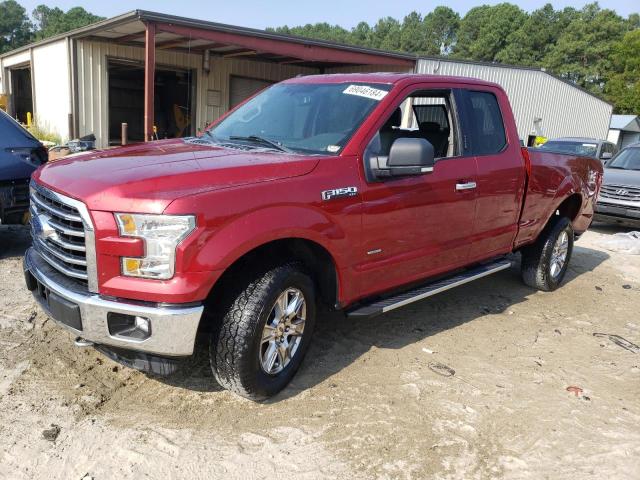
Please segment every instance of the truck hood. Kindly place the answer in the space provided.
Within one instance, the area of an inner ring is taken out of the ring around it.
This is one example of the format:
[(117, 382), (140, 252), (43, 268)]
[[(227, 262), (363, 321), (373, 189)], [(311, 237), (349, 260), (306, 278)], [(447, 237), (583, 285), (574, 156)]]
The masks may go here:
[(313, 170), (319, 161), (318, 157), (294, 155), (259, 149), (243, 150), (177, 139), (90, 152), (47, 164), (34, 173), (33, 178), (39, 183), (58, 192), (82, 201), (92, 210), (117, 211), (149, 213), (162, 213), (169, 204), (177, 198), (206, 191), (226, 188), (305, 175)]
[(626, 170), (611, 168), (604, 168), (604, 175), (603, 184), (608, 185), (619, 185), (634, 186), (640, 188), (640, 171), (636, 170)]

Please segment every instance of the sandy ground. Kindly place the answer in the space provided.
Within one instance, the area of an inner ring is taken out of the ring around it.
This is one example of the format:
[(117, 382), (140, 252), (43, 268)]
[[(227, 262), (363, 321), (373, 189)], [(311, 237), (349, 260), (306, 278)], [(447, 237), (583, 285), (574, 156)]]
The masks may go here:
[[(0, 479), (105, 479), (182, 478), (197, 479), (322, 478), (547, 479), (640, 479), (640, 355), (592, 333), (617, 334), (640, 346), (640, 257), (606, 251), (600, 243), (617, 230), (597, 227), (578, 241), (566, 284), (554, 293), (537, 293), (523, 286), (515, 268), (373, 320), (349, 321), (338, 314), (322, 318), (310, 353), (292, 385), (269, 403), (253, 403), (218, 389), (202, 354), (184, 367), (184, 371), (166, 379), (152, 378), (120, 366), (92, 350), (73, 347), (71, 336), (41, 314), (23, 284), (20, 256), (30, 243), (25, 228), (1, 227), (0, 236)], [(432, 368), (436, 362), (455, 370), (454, 376), (442, 376), (447, 370)]]

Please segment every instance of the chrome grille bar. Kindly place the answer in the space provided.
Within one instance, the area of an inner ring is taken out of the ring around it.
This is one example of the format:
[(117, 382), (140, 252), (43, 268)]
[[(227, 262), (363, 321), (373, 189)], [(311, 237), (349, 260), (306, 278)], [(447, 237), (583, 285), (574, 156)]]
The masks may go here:
[(49, 253), (65, 263), (73, 265), (77, 265), (86, 267), (87, 263), (84, 257), (69, 255), (57, 250), (49, 244), (49, 240), (43, 241), (37, 239), (36, 242)]
[(54, 205), (47, 203), (39, 198), (39, 194), (37, 193), (31, 196), (31, 200), (36, 204), (39, 209), (43, 209), (56, 216), (66, 220), (82, 223), (82, 218), (78, 215), (74, 215), (57, 208)]
[(95, 240), (93, 226), (87, 208), (83, 203), (48, 189), (32, 181), (30, 190), (32, 225), (33, 246), (47, 263), (60, 272), (69, 277), (86, 282), (84, 287), (93, 292), (97, 292), (97, 282)]
[(601, 188), (600, 196), (604, 198), (609, 198), (619, 200), (640, 201), (640, 188), (631, 186), (621, 185), (610, 185), (603, 185)]

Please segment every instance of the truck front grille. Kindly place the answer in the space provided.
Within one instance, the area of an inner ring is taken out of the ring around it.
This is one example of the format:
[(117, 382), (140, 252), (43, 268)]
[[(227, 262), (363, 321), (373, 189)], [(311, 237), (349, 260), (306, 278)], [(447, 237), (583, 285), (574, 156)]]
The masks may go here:
[(636, 187), (620, 185), (602, 185), (600, 193), (600, 198), (606, 198), (618, 200), (635, 201), (640, 202), (640, 188)]
[(38, 252), (51, 266), (65, 275), (72, 278), (88, 287), (89, 278), (87, 254), (87, 241), (85, 227), (85, 221), (79, 209), (74, 205), (75, 201), (51, 191), (41, 186), (32, 184), (30, 191), (31, 233), (34, 247)]

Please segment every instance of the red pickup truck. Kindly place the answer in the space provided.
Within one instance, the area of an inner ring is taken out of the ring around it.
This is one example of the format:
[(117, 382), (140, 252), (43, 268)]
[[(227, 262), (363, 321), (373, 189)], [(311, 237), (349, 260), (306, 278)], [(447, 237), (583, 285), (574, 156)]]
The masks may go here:
[(90, 153), (43, 166), (33, 176), (31, 185), (32, 245), (23, 259), (27, 285), (49, 316), (77, 335), (76, 345), (93, 347), (134, 368), (159, 373), (173, 372), (181, 359), (193, 354), (196, 338), (207, 338), (213, 375), (222, 386), (248, 398), (261, 399), (277, 393), (292, 379), (308, 348), (321, 304), (345, 311), (347, 317), (377, 315), (512, 266), (507, 254), (521, 252), (523, 281), (532, 287), (546, 291), (557, 289), (565, 274), (575, 239), (590, 226), (603, 171), (599, 160), (522, 149), (507, 96), (498, 85), (471, 79), (409, 74), (354, 74), (298, 77), (270, 87), (222, 117), (199, 137), (155, 142)]

